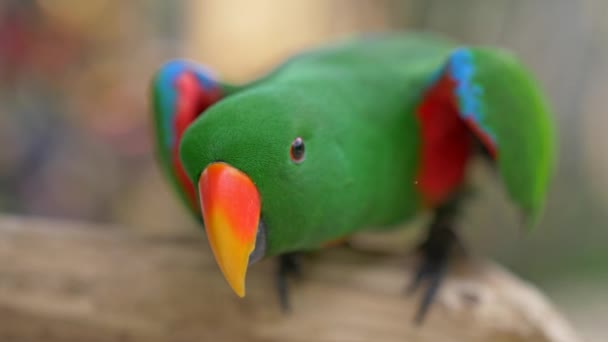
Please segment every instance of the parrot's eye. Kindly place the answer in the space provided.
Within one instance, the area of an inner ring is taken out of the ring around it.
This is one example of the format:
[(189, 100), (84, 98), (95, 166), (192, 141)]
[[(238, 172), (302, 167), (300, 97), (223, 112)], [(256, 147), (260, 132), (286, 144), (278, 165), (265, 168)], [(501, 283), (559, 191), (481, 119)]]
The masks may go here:
[(303, 161), (304, 157), (305, 150), (305, 146), (302, 138), (301, 137), (297, 137), (291, 144), (290, 153), (291, 160), (296, 163), (299, 163)]

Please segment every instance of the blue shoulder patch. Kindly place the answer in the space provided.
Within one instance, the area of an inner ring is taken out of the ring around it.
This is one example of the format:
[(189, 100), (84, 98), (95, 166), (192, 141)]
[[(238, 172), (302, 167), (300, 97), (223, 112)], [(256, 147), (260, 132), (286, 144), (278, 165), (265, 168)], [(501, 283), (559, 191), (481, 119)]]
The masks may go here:
[(214, 74), (211, 71), (196, 63), (186, 60), (179, 59), (170, 61), (163, 65), (157, 73), (154, 83), (154, 95), (157, 99), (161, 115), (162, 128), (165, 133), (164, 145), (168, 147), (173, 146), (177, 143), (177, 138), (173, 128), (173, 121), (175, 117), (177, 104), (179, 100), (178, 90), (176, 86), (176, 82), (178, 78), (186, 73), (190, 73), (194, 75), (204, 90), (210, 90), (216, 86)]
[(446, 69), (449, 75), (456, 83), (456, 87), (455, 91), (458, 99), (459, 114), (467, 123), (475, 125), (477, 129), (487, 136), (495, 148), (497, 142), (495, 134), (488, 126), (484, 124), (484, 113), (481, 103), (484, 92), (483, 87), (474, 81), (476, 69), (474, 57), (470, 49), (466, 48), (459, 48), (450, 55)]

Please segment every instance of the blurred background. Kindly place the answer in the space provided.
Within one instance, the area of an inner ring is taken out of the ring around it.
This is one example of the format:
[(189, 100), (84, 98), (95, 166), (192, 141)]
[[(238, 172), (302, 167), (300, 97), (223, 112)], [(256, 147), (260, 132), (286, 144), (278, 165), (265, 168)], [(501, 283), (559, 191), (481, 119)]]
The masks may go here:
[(189, 57), (214, 68), (225, 80), (239, 82), (258, 76), (298, 50), (358, 32), (393, 30), (432, 30), (466, 43), (499, 45), (513, 50), (536, 74), (554, 106), (559, 136), (559, 160), (542, 226), (530, 235), (522, 234), (513, 211), (497, 183), (485, 186), (465, 216), (467, 241), (478, 253), (492, 256), (545, 290), (589, 338), (608, 335), (600, 320), (608, 315), (608, 159), (605, 138), (608, 125), (605, 102), (608, 91), (608, 3), (604, 0), (433, 0), (336, 0), (262, 1), (220, 0), (183, 1), (143, 0), (126, 1), (112, 0), (0, 0), (0, 210), (6, 213), (115, 223), (143, 231), (171, 233), (178, 229), (194, 229), (194, 223), (160, 176), (153, 155), (148, 108), (148, 82), (158, 66), (168, 58)]

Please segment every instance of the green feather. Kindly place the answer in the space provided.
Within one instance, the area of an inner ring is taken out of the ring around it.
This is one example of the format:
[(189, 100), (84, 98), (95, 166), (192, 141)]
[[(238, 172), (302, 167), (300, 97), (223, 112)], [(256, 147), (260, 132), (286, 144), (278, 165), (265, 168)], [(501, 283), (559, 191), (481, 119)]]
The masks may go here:
[(534, 226), (542, 211), (546, 195), (549, 178), (554, 161), (554, 129), (548, 104), (540, 92), (539, 87), (526, 69), (509, 53), (498, 49), (481, 48), (472, 50), (476, 67), (474, 79), (478, 84), (482, 84), (484, 89), (482, 105), (482, 111), (486, 113), (485, 124), (494, 131), (498, 145), (498, 164), (501, 176), (507, 191), (514, 202), (522, 209), (530, 227)]

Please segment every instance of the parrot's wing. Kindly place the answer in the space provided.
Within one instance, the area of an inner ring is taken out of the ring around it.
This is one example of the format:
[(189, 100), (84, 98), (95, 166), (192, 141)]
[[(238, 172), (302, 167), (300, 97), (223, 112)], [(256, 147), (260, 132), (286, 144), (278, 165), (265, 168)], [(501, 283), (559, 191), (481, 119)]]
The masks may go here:
[(457, 183), (458, 178), (462, 177), (465, 162), (471, 149), (471, 135), (477, 138), (497, 163), (500, 174), (510, 197), (523, 211), (530, 223), (534, 223), (542, 209), (554, 156), (554, 134), (548, 106), (533, 78), (513, 56), (501, 50), (480, 48), (459, 48), (451, 53), (445, 65), (433, 78), (417, 110), (421, 122), (423, 146), (422, 189), (431, 200), (438, 199), (448, 193)]
[(153, 79), (152, 88), (152, 96), (156, 143), (157, 151), (162, 167), (180, 195), (194, 212), (199, 212), (196, 189), (184, 171), (178, 152), (182, 135), (188, 126), (211, 105), (221, 99), (225, 92), (221, 84), (214, 80), (212, 73), (203, 67), (192, 62), (181, 60), (173, 60), (162, 66)]

